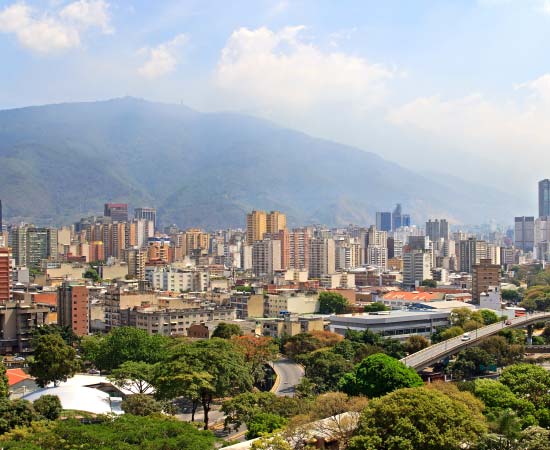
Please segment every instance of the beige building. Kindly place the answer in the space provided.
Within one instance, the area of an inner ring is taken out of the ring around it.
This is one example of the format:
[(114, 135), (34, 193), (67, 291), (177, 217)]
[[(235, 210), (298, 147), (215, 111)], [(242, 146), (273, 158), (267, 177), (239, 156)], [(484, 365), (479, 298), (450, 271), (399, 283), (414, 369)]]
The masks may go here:
[(472, 285), (472, 299), (474, 303), (479, 304), (481, 294), (488, 291), (489, 287), (493, 286), (500, 287), (500, 274), (501, 266), (498, 264), (493, 264), (491, 259), (487, 258), (488, 259), (481, 259), (478, 264), (473, 265)]
[(244, 293), (240, 293), (236, 294), (232, 294), (229, 300), (229, 306), (236, 310), (236, 316), (238, 319), (257, 318), (264, 317), (265, 309), (264, 305), (265, 301), (263, 295)]
[(258, 276), (264, 276), (271, 277), (274, 273), (276, 271), (281, 269), (281, 240), (266, 239), (254, 241), (252, 248), (252, 271)]
[(325, 274), (332, 274), (336, 272), (335, 257), (335, 241), (331, 238), (315, 238), (310, 241), (309, 279), (320, 279)]
[(280, 338), (284, 336), (293, 336), (301, 333), (305, 333), (313, 331), (324, 331), (324, 320), (322, 317), (312, 316), (298, 316), (288, 315), (283, 318), (272, 319), (268, 319), (261, 321), (262, 325), (263, 335), (275, 338)]
[(267, 232), (267, 214), (263, 211), (253, 211), (247, 215), (246, 220), (246, 240), (249, 245), (252, 245), (256, 241), (263, 239), (264, 234)]
[(286, 230), (286, 215), (278, 211), (270, 211), (266, 216), (266, 233), (276, 235), (279, 231)]
[(319, 303), (318, 294), (308, 295), (301, 293), (297, 293), (293, 291), (276, 295), (267, 295), (267, 298), (265, 302), (265, 315), (268, 317), (278, 317), (283, 313), (308, 314), (312, 314), (319, 311)]
[(31, 341), (36, 328), (48, 323), (48, 317), (50, 310), (48, 307), (37, 306), (27, 302), (21, 301), (9, 301), (4, 303), (0, 311), (0, 354), (27, 353), (31, 351)]

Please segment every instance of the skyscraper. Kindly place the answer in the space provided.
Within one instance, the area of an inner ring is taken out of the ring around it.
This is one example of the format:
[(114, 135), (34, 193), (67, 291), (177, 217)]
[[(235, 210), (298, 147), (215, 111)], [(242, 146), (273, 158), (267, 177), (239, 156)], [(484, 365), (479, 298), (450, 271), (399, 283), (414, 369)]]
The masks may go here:
[(246, 222), (246, 239), (248, 244), (252, 245), (255, 241), (262, 240), (264, 235), (267, 231), (267, 216), (265, 211), (257, 211), (255, 210), (248, 214), (247, 213)]
[(550, 179), (546, 179), (539, 181), (538, 186), (539, 213), (539, 217), (543, 217), (550, 216)]
[(516, 247), (519, 248), (525, 252), (529, 252), (533, 250), (534, 246), (535, 236), (535, 221), (534, 217), (519, 216), (521, 217), (515, 217), (514, 232), (514, 242)]
[(392, 213), (390, 212), (376, 212), (376, 227), (378, 230), (385, 231), (391, 231), (392, 229)]
[(266, 233), (274, 235), (280, 231), (286, 229), (286, 215), (278, 211), (270, 211), (266, 216)]
[(0, 247), (0, 302), (5, 302), (11, 299), (11, 294), (11, 263), (10, 265), (11, 255), (9, 249), (6, 247)]
[(440, 239), (449, 240), (449, 228), (448, 223), (446, 219), (437, 220), (439, 219), (432, 220), (431, 219), (426, 222), (426, 234), (430, 239), (430, 240), (434, 242)]
[(141, 207), (139, 208), (135, 208), (134, 211), (134, 218), (137, 219), (142, 219), (153, 222), (155, 229), (157, 225), (156, 216), (156, 209), (154, 208)]
[(128, 205), (124, 203), (106, 203), (104, 206), (104, 217), (111, 217), (112, 221), (123, 222), (128, 222)]

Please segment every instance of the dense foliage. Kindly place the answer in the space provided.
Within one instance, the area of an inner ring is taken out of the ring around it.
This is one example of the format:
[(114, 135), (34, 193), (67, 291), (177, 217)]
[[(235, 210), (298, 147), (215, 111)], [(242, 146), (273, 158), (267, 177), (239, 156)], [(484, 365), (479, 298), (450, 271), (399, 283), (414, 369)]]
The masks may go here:
[(38, 337), (35, 345), (33, 358), (29, 363), (29, 372), (34, 377), (36, 382), (40, 387), (44, 387), (53, 382), (55, 384), (68, 378), (74, 375), (79, 367), (79, 363), (76, 359), (76, 352), (74, 348), (66, 344), (62, 337), (58, 334), (45, 334)]
[(331, 292), (321, 292), (319, 295), (319, 312), (322, 314), (340, 314), (345, 313), (349, 305), (348, 300), (339, 293)]

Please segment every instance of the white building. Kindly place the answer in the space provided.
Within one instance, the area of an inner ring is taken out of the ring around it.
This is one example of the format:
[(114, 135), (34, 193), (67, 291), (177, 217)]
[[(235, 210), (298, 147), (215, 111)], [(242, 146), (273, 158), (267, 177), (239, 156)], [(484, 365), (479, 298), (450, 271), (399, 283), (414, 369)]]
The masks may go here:
[(416, 250), (403, 254), (403, 285), (407, 288), (414, 288), (420, 285), (421, 282), (426, 279), (432, 279), (431, 268), (431, 254), (428, 252)]

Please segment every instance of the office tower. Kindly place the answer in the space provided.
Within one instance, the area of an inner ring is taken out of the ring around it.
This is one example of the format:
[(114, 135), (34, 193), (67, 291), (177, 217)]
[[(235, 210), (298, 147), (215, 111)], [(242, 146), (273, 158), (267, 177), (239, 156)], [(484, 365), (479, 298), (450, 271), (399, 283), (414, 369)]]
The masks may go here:
[(134, 218), (140, 220), (144, 220), (148, 221), (153, 222), (153, 228), (156, 229), (157, 223), (157, 216), (156, 218), (157, 213), (155, 208), (139, 207), (141, 208), (135, 208), (134, 211)]
[(246, 237), (248, 245), (252, 245), (255, 241), (262, 240), (264, 235), (267, 231), (267, 214), (263, 211), (255, 211), (255, 210), (248, 214), (247, 213), (246, 222)]
[(8, 302), (11, 298), (11, 253), (7, 247), (0, 247), (0, 302)]
[(519, 216), (521, 217), (515, 217), (514, 238), (515, 246), (525, 252), (529, 252), (533, 250), (534, 246), (535, 236), (535, 221), (534, 217)]
[(252, 246), (252, 270), (256, 276), (272, 276), (275, 270), (281, 270), (281, 241), (273, 239), (267, 238), (266, 239), (255, 241)]
[(498, 264), (493, 264), (491, 259), (485, 258), (480, 260), (479, 264), (473, 264), (472, 287), (472, 299), (474, 303), (479, 304), (480, 300), (480, 294), (488, 291), (489, 287), (500, 287), (500, 274), (501, 266)]
[(335, 241), (331, 238), (314, 238), (310, 239), (309, 278), (321, 279), (321, 276), (335, 273)]
[(432, 279), (431, 264), (431, 256), (429, 252), (418, 250), (414, 250), (403, 254), (403, 284), (406, 289), (414, 289), (420, 285), (425, 279)]
[(437, 220), (439, 219), (431, 220), (431, 219), (426, 222), (426, 234), (431, 241), (435, 242), (441, 239), (448, 240), (449, 238), (449, 227), (446, 219)]
[(402, 223), (402, 209), (401, 204), (397, 204), (393, 212), (392, 217), (392, 229), (395, 230), (403, 226)]
[(280, 231), (286, 229), (286, 215), (278, 211), (272, 211), (266, 214), (266, 233), (273, 235), (277, 234)]
[(8, 240), (9, 246), (12, 250), (12, 254), (15, 261), (15, 265), (18, 267), (23, 267), (27, 266), (27, 227), (25, 226), (11, 228)]
[(294, 229), (289, 234), (289, 267), (295, 269), (308, 269), (309, 265), (310, 239), (309, 231), (305, 227), (300, 229)]
[(543, 217), (550, 216), (550, 179), (543, 179), (538, 184), (538, 190), (539, 212), (539, 217)]
[(402, 214), (401, 225), (403, 227), (409, 227), (411, 226), (411, 222), (410, 215), (408, 214)]
[(418, 235), (420, 236), (409, 236), (408, 239), (407, 244), (410, 250), (420, 250), (422, 251), (431, 249), (430, 248), (430, 242), (428, 237), (423, 235)]
[(106, 203), (104, 206), (104, 216), (111, 218), (113, 222), (128, 222), (128, 205), (124, 203)]
[(376, 228), (379, 230), (383, 231), (387, 231), (387, 232), (392, 230), (392, 213), (390, 212), (376, 212)]
[(39, 267), (42, 260), (52, 259), (56, 260), (58, 255), (57, 252), (58, 248), (57, 239), (57, 229), (53, 228), (45, 228), (29, 227), (27, 230), (27, 237), (26, 262), (29, 267)]
[(469, 238), (469, 239), (460, 241), (459, 246), (459, 270), (462, 272), (472, 273), (474, 265), (479, 263), (481, 259), (487, 258), (488, 252), (488, 246), (486, 241), (477, 240), (476, 238)]
[(290, 268), (290, 232), (285, 228), (280, 230), (275, 236), (276, 240), (277, 238), (281, 243), (281, 269), (286, 270)]
[(514, 248), (510, 247), (501, 247), (500, 250), (500, 257), (501, 265), (505, 267), (509, 265), (511, 265), (515, 263), (515, 255)]
[(75, 334), (79, 336), (84, 336), (89, 333), (90, 317), (89, 313), (90, 309), (89, 294), (86, 286), (74, 284), (66, 281), (58, 289), (57, 301), (58, 313), (58, 324), (63, 327), (70, 327)]
[(393, 258), (398, 258), (402, 257), (403, 251), (403, 242), (399, 239), (392, 237), (387, 238), (388, 259)]
[(387, 242), (388, 232), (379, 230), (376, 226), (373, 225), (369, 227), (368, 232), (366, 236), (366, 243), (365, 247), (370, 245), (379, 246), (386, 246)]

